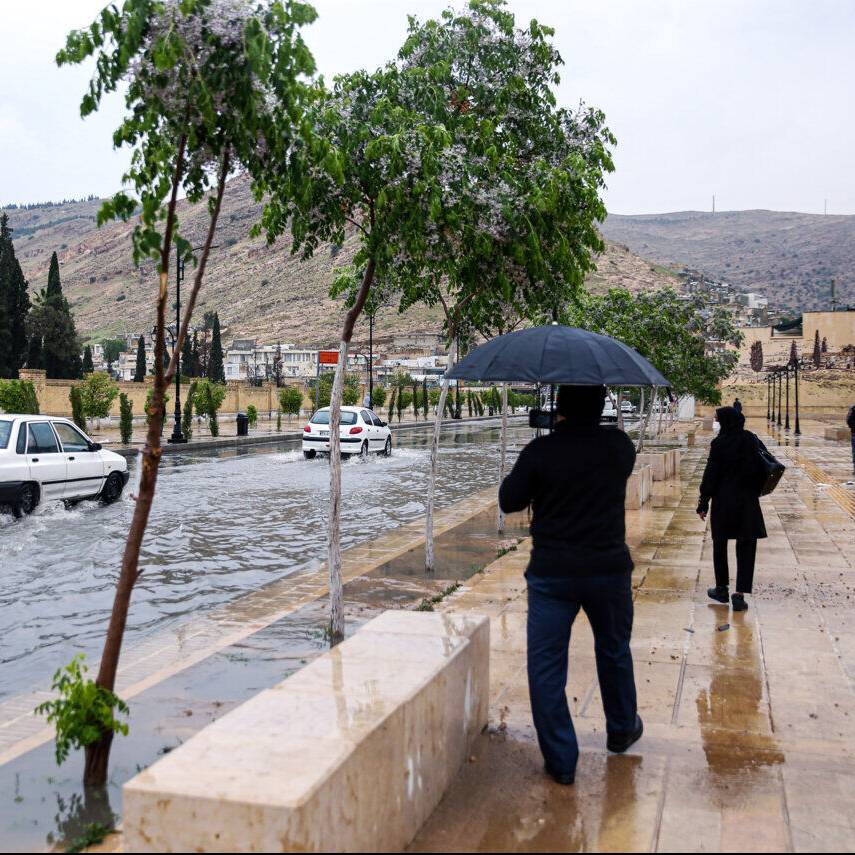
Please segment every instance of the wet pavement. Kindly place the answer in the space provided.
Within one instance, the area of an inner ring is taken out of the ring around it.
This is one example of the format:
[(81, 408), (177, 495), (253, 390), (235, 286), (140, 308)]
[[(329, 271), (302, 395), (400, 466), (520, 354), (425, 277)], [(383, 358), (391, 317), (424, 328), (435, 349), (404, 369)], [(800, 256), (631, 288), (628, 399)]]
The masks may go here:
[(847, 503), (852, 487), (845, 483), (849, 444), (826, 442), (807, 425), (797, 448), (791, 435), (765, 435), (766, 421), (750, 425), (790, 467), (776, 492), (762, 501), (769, 537), (759, 545), (755, 592), (747, 612), (736, 614), (706, 598), (706, 588), (713, 583), (711, 542), (707, 528), (694, 513), (709, 433), (683, 455), (681, 481), (657, 485), (653, 507), (627, 513), (628, 537), (634, 556), (635, 615), (633, 645), (640, 712), (645, 722), (645, 737), (624, 756), (607, 754), (590, 629), (582, 615), (574, 625), (568, 696), (582, 751), (574, 787), (562, 787), (545, 778), (531, 720), (525, 672), (525, 596), (523, 575), (529, 540), (502, 558), (444, 602), (442, 608), (491, 614), (491, 725), (447, 795), (412, 845), (416, 851), (855, 851), (855, 621), (855, 509)]
[[(141, 556), (142, 576), (134, 592), (125, 651), (168, 630), (174, 633), (190, 620), (301, 570), (317, 569), (326, 558), (326, 516), (329, 474), (325, 459), (305, 461), (297, 443), (212, 451), (188, 449), (163, 459), (149, 526)], [(121, 501), (109, 507), (86, 501), (67, 509), (60, 502), (42, 505), (31, 517), (18, 521), (0, 514), (0, 706), (15, 694), (48, 684), (51, 674), (79, 651), (97, 657), (112, 602), (116, 573), (133, 508), (133, 478)], [(428, 430), (396, 434), (393, 457), (346, 461), (343, 468), (342, 548), (346, 549), (422, 517), (429, 462)], [(444, 429), (436, 501), (442, 509), (497, 481), (497, 431), (496, 421)], [(513, 441), (526, 441), (529, 429), (512, 428)]]
[[(123, 783), (208, 724), (257, 693), (276, 684), (329, 648), (324, 628), (329, 618), (325, 568), (298, 573), (238, 598), (204, 617), (183, 624), (178, 633), (166, 630), (150, 641), (128, 647), (120, 669), (119, 693), (130, 701), (130, 736), (114, 741), (107, 794), (88, 792), (81, 787), (82, 755), (76, 751), (62, 767), (55, 766), (51, 731), (32, 715), (33, 698), (27, 695), (0, 707), (0, 714), (13, 714), (18, 701), (18, 718), (0, 719), (0, 734), (18, 738), (0, 750), (0, 851), (37, 851), (49, 846), (61, 851), (81, 838), (93, 821), (108, 827), (121, 820)], [(439, 603), (452, 585), (481, 570), (525, 535), (526, 518), (522, 515), (509, 516), (506, 534), (496, 534), (495, 487), (488, 488), (438, 512), (436, 520), (438, 570), (430, 575), (408, 572), (414, 550), (422, 535), (421, 519), (344, 552), (346, 627), (347, 635), (387, 608), (424, 608), (427, 603)], [(464, 568), (452, 576), (453, 566)]]

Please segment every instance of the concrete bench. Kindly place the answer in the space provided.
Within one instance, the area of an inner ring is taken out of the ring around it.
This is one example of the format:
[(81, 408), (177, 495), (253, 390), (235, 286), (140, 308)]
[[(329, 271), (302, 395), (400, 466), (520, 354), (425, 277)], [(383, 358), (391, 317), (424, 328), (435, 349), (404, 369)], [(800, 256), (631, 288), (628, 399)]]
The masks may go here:
[(828, 440), (841, 441), (849, 441), (852, 435), (852, 433), (847, 426), (842, 427), (836, 426), (834, 427), (826, 427), (824, 431), (824, 438)]
[(627, 482), (626, 492), (625, 509), (630, 510), (639, 510), (649, 501), (652, 493), (652, 486), (653, 478), (651, 466), (637, 463)]
[(440, 800), (487, 722), (489, 683), (489, 619), (482, 616), (411, 612), (384, 612), (345, 641), (276, 686), (260, 693), (206, 728), (123, 786), (125, 850), (142, 852), (399, 851), (409, 843)]
[(671, 449), (657, 450), (639, 453), (636, 458), (637, 462), (642, 465), (648, 465), (651, 469), (653, 481), (669, 481), (679, 476), (680, 449)]

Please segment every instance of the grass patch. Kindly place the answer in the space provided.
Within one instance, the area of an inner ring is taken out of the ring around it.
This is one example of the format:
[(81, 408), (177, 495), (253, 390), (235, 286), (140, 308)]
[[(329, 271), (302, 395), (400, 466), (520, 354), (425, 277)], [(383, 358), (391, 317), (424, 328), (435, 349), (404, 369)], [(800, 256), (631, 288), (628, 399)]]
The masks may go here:
[(417, 611), (430, 612), (434, 611), (434, 607), (461, 587), (459, 582), (455, 582), (439, 593), (429, 598), (424, 598), (415, 609)]

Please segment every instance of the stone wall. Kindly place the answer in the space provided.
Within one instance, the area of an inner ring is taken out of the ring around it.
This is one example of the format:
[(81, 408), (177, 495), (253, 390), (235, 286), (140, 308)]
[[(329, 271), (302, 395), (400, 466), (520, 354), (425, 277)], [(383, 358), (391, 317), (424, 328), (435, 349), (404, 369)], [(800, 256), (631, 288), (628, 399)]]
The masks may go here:
[[(47, 379), (44, 370), (20, 369), (19, 379), (32, 381), (38, 398), (41, 414), (71, 417), (69, 394), (72, 386), (78, 385), (80, 381)], [(252, 403), (260, 413), (275, 412), (278, 406), (278, 390), (274, 384), (266, 383), (258, 388), (242, 381), (229, 381), (227, 393), (220, 411), (225, 414), (243, 411)], [(117, 381), (118, 390), (127, 394), (132, 403), (134, 416), (143, 416), (147, 394), (153, 383), (153, 377), (147, 377), (143, 383)], [(117, 396), (110, 415), (119, 418), (119, 400)], [(188, 387), (182, 383), (181, 394), (182, 406), (186, 398)], [(313, 408), (304, 388), (304, 409)], [(170, 391), (170, 401), (166, 408), (174, 407), (174, 385)]]

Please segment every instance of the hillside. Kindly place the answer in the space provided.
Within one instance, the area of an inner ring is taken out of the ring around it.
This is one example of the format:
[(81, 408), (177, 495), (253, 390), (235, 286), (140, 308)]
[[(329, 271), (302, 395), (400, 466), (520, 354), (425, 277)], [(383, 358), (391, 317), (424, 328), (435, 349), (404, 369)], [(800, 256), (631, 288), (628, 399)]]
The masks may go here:
[(664, 264), (687, 265), (742, 289), (763, 292), (775, 306), (796, 311), (830, 309), (830, 281), (835, 278), (838, 305), (855, 304), (855, 216), (828, 216), (759, 210), (722, 212), (714, 214), (694, 211), (654, 215), (610, 215), (602, 228), (605, 238), (627, 245), (631, 251)]
[[(244, 182), (234, 180), (228, 185), (216, 240), (197, 310), (197, 318), (206, 310), (217, 310), (229, 336), (256, 337), (262, 341), (282, 340), (307, 345), (334, 346), (341, 326), (342, 307), (327, 296), (336, 266), (349, 262), (356, 248), (355, 238), (347, 241), (336, 254), (325, 245), (307, 262), (290, 255), (290, 242), (284, 239), (269, 248), (262, 239), (249, 240), (248, 232), (260, 213)], [(72, 306), (80, 334), (92, 338), (150, 328), (153, 323), (152, 305), (158, 282), (152, 261), (137, 269), (132, 266), (130, 240), (131, 224), (113, 223), (97, 230), (95, 222), (99, 201), (93, 200), (8, 211), (18, 256), (32, 292), (45, 286), (51, 252), (57, 251), (64, 290)], [(608, 287), (655, 288), (679, 282), (673, 274), (632, 254), (626, 247), (608, 245), (589, 284), (597, 291)], [(374, 334), (379, 338), (396, 333), (441, 331), (440, 311), (417, 306), (400, 316), (393, 308), (378, 316)], [(203, 206), (180, 205), (181, 229), (195, 245), (202, 244), (207, 217)]]

